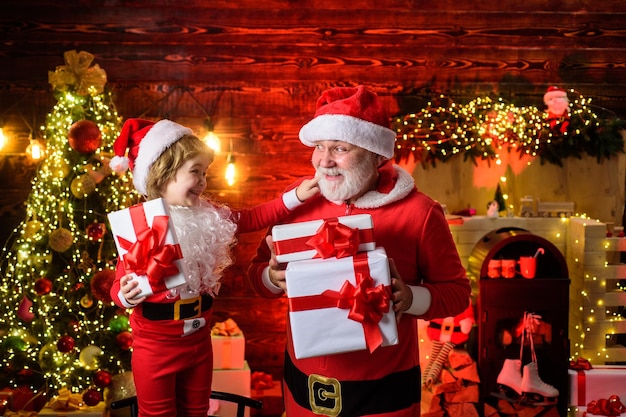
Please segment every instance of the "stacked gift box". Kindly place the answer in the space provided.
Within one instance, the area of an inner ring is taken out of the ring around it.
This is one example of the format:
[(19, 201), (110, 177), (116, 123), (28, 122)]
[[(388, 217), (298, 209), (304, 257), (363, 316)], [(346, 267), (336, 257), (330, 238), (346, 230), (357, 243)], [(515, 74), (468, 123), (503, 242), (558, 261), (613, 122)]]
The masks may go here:
[[(234, 320), (229, 318), (223, 322), (217, 322), (212, 326), (213, 373), (212, 390), (226, 392), (251, 397), (251, 372), (245, 357), (245, 336)], [(216, 404), (212, 404), (212, 408), (217, 408), (214, 414), (221, 417), (236, 417), (237, 404), (218, 400)], [(246, 408), (245, 417), (250, 416), (250, 410)]]
[[(378, 347), (397, 344), (396, 322), (390, 299), (391, 294), (389, 264), (384, 248), (376, 246), (373, 236), (374, 226), (370, 215), (363, 214), (274, 226), (272, 233), (278, 262), (287, 262), (286, 277), (288, 292), (289, 314), (296, 358), (304, 358), (367, 349), (372, 351)], [(367, 289), (371, 301), (365, 307), (371, 314), (361, 322), (349, 317), (349, 311), (355, 303), (366, 302), (357, 296), (356, 288)], [(330, 322), (337, 324), (329, 328), (326, 324)]]
[(591, 360), (594, 365), (607, 365), (626, 362), (626, 348), (623, 343), (626, 339), (626, 322), (621, 314), (626, 303), (626, 293), (623, 289), (623, 282), (626, 278), (626, 265), (621, 262), (621, 256), (626, 250), (626, 238), (614, 233), (612, 225), (594, 220), (581, 218), (571, 218), (567, 257), (571, 281), (570, 292), (571, 296), (570, 329), (574, 325), (579, 329), (584, 329), (584, 333), (579, 330), (570, 330), (571, 350), (572, 357), (582, 357)]
[(605, 402), (607, 407), (619, 401), (626, 403), (626, 366), (608, 365), (591, 365), (588, 361), (579, 358), (578, 360), (572, 362), (568, 371), (569, 377), (569, 404), (573, 415), (579, 416), (585, 414), (590, 417), (596, 415), (589, 409), (589, 405), (593, 406)]

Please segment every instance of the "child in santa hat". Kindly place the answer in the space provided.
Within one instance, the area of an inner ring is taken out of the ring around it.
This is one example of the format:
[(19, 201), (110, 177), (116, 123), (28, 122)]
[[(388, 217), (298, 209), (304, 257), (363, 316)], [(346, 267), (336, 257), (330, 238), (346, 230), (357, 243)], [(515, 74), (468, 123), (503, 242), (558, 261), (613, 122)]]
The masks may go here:
[(140, 417), (154, 417), (189, 416), (206, 417), (211, 389), (213, 362), (210, 325), (212, 299), (217, 294), (223, 270), (232, 264), (231, 248), (235, 242), (235, 234), (253, 231), (268, 227), (304, 201), (318, 193), (316, 179), (306, 182), (294, 191), (286, 193), (280, 198), (248, 210), (234, 211), (223, 205), (201, 198), (207, 186), (206, 172), (214, 158), (213, 151), (187, 128), (169, 120), (155, 122), (139, 119), (130, 119), (124, 124), (119, 137), (114, 144), (115, 157), (111, 160), (111, 168), (118, 173), (131, 167), (135, 188), (149, 200), (162, 197), (167, 204), (189, 275), (185, 286), (137, 298), (140, 291), (137, 282), (125, 267), (123, 260), (119, 261), (114, 282), (110, 291), (113, 300), (120, 307), (133, 309), (130, 320), (133, 334), (132, 370), (136, 389)]

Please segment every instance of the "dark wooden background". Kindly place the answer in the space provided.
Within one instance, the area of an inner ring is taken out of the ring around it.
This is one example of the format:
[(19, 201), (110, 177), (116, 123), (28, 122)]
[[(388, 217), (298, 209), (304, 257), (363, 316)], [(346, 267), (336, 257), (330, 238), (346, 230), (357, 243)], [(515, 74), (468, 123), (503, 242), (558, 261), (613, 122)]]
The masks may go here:
[[(626, 8), (622, 0), (579, 0), (510, 2), (497, 0), (470, 1), (354, 0), (347, 2), (332, 0), (203, 1), (153, 0), (4, 0), (0, 6), (0, 121), (13, 144), (0, 155), (0, 205), (2, 240), (20, 220), (33, 169), (22, 153), (31, 129), (36, 131), (55, 102), (46, 77), (63, 62), (63, 52), (73, 49), (93, 53), (97, 62), (106, 72), (121, 117), (170, 118), (201, 132), (208, 115), (227, 148), (231, 142), (240, 173), (236, 185), (228, 188), (222, 177), (226, 156), (217, 159), (208, 192), (212, 197), (236, 207), (245, 207), (276, 197), (294, 178), (310, 172), (309, 151), (297, 141), (298, 128), (312, 116), (317, 95), (328, 87), (367, 84), (378, 92), (393, 115), (415, 112), (439, 92), (461, 101), (483, 94), (498, 94), (521, 105), (542, 105), (542, 95), (550, 84), (574, 89), (593, 99), (598, 111), (620, 116), (626, 115)], [(284, 317), (284, 302), (259, 299), (246, 285), (246, 266), (262, 233), (241, 236), (236, 264), (231, 270), (214, 312), (217, 320), (233, 317), (247, 334), (247, 358), (251, 368), (281, 376)]]

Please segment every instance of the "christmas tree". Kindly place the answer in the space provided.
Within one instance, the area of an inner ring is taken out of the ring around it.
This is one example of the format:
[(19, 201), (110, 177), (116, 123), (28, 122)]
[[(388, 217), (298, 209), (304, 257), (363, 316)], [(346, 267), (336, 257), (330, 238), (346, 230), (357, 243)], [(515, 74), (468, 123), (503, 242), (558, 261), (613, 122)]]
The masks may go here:
[(133, 190), (130, 174), (122, 176), (113, 174), (108, 165), (113, 143), (119, 132), (121, 121), (114, 107), (110, 91), (105, 91), (106, 73), (97, 65), (92, 65), (93, 55), (86, 52), (67, 51), (64, 56), (66, 64), (49, 73), (49, 80), (58, 101), (46, 118), (42, 131), (45, 147), (45, 156), (38, 167), (26, 205), (26, 215), (4, 246), (0, 266), (0, 388), (31, 391), (35, 394), (50, 398), (62, 390), (78, 395), (90, 406), (102, 399), (102, 391), (115, 375), (130, 370), (131, 340), (127, 312), (114, 306), (109, 295), (117, 254), (113, 238), (107, 226), (106, 213), (127, 207), (138, 202), (138, 196)]

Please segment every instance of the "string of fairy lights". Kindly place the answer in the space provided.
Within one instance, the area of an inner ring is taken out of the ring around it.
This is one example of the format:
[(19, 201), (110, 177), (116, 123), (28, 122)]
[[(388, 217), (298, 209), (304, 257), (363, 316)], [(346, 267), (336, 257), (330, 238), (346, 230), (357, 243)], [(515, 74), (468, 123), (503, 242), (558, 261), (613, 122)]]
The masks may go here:
[[(8, 354), (1, 356), (3, 370), (23, 366), (23, 373), (40, 373), (36, 382), (46, 381), (47, 390), (56, 391), (66, 387), (77, 393), (94, 388), (93, 372), (101, 366), (107, 366), (113, 374), (115, 369), (123, 371), (125, 367), (117, 351), (111, 349), (100, 335), (112, 332), (112, 323), (127, 322), (127, 316), (116, 314), (116, 309), (111, 303), (96, 297), (87, 289), (96, 272), (113, 268), (117, 254), (113, 244), (103, 245), (107, 236), (97, 236), (95, 242), (89, 231), (92, 224), (105, 224), (106, 213), (137, 203), (131, 176), (109, 175), (108, 158), (112, 151), (112, 145), (119, 132), (120, 120), (108, 94), (84, 95), (66, 91), (57, 95), (58, 101), (46, 118), (42, 131), (46, 145), (45, 156), (32, 183), (32, 190), (27, 200), (25, 220), (16, 228), (14, 245), (2, 249), (3, 280), (0, 289), (0, 297), (8, 308), (3, 309), (0, 324), (9, 330), (2, 343)], [(102, 146), (87, 157), (68, 149), (68, 132), (74, 121), (91, 118), (98, 126), (102, 136)], [(42, 292), (37, 289), (37, 282), (47, 280), (49, 288)], [(89, 196), (95, 196), (100, 202), (96, 211)], [(61, 322), (69, 322), (65, 330), (58, 328)], [(87, 251), (89, 244), (97, 247), (97, 251)], [(32, 390), (40, 390), (40, 386), (32, 385)], [(60, 349), (64, 342), (68, 349)]]
[(397, 133), (395, 155), (396, 162), (411, 157), (421, 163), (434, 165), (462, 155), (465, 160), (498, 160), (502, 151), (508, 151), (539, 158), (542, 163), (547, 162), (561, 165), (564, 158), (586, 154), (601, 159), (613, 156), (623, 151), (624, 142), (619, 130), (626, 126), (623, 120), (616, 118), (605, 120), (593, 111), (591, 100), (570, 89), (571, 96), (568, 114), (553, 122), (547, 121), (547, 112), (534, 106), (519, 106), (507, 102), (504, 98), (478, 97), (466, 104), (457, 103), (447, 96), (441, 95), (435, 100), (429, 101), (426, 107), (415, 113), (396, 117), (392, 121), (392, 127)]

